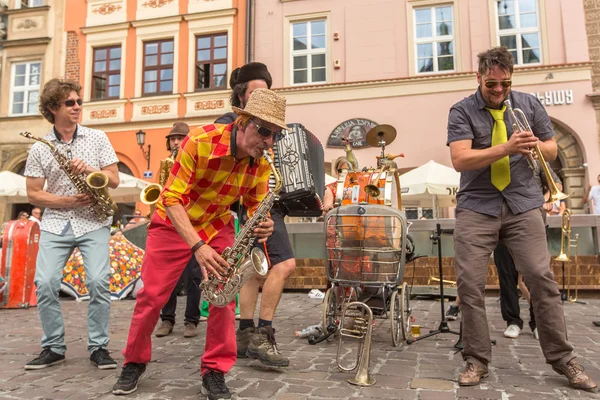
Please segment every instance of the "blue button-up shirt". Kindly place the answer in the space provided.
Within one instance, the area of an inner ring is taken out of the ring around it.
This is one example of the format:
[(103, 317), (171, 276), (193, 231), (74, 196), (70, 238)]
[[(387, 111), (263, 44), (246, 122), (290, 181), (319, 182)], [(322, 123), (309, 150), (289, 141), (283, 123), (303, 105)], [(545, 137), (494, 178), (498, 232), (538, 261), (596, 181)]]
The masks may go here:
[[(491, 182), (491, 165), (479, 169), (461, 172), (460, 188), (457, 194), (457, 207), (496, 217), (500, 215), (502, 202), (506, 201), (513, 214), (519, 214), (542, 206), (544, 202), (543, 195), (538, 184), (534, 181), (533, 172), (529, 167), (526, 156), (518, 154), (510, 155), (510, 166), (511, 182), (503, 191), (499, 191)], [(450, 110), (448, 122), (448, 134), (447, 145), (453, 142), (461, 140), (472, 140), (472, 149), (483, 149), (491, 147), (492, 135), (494, 120), (491, 114), (486, 108), (486, 104), (479, 89), (474, 94), (455, 104)], [(519, 108), (523, 110), (532, 129), (534, 135), (543, 142), (555, 136), (551, 121), (539, 100), (533, 96), (522, 92), (510, 91), (509, 98), (513, 108)], [(513, 121), (508, 110), (504, 116), (508, 137), (513, 133)]]

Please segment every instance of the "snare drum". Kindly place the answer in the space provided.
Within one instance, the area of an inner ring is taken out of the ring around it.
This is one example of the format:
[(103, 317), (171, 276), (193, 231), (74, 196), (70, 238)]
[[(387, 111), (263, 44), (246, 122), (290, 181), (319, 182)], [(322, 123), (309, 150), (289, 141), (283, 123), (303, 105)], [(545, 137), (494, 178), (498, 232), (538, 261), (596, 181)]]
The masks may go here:
[[(335, 206), (364, 203), (400, 207), (399, 179), (397, 170), (393, 169), (381, 173), (377, 170), (365, 172), (358, 172), (345, 170), (340, 174), (337, 182)], [(365, 191), (365, 186), (372, 184), (379, 188), (380, 192), (378, 197), (369, 196)]]

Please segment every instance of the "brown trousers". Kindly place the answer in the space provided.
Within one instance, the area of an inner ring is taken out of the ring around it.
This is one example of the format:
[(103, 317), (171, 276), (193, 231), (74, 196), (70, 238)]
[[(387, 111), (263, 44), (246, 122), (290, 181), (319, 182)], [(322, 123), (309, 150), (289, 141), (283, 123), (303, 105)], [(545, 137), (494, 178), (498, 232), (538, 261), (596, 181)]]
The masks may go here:
[(558, 285), (550, 268), (550, 254), (548, 249), (542, 208), (536, 209), (517, 215), (513, 214), (504, 201), (500, 217), (493, 217), (465, 209), (456, 209), (456, 224), (454, 233), (455, 261), (457, 272), (457, 287), (463, 314), (463, 357), (465, 361), (486, 367), (491, 360), (491, 344), (485, 308), (485, 285), (489, 259), (499, 240), (507, 247), (530, 292), (537, 323), (540, 344), (547, 363), (567, 362), (574, 358), (573, 348), (566, 338), (566, 329)]

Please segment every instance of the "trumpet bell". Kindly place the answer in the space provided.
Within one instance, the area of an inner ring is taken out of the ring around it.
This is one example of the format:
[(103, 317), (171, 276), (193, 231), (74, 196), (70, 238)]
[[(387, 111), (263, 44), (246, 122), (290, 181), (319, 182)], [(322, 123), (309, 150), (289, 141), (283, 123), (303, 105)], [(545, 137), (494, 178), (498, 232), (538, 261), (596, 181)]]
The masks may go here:
[(156, 183), (152, 183), (145, 187), (143, 191), (140, 194), (140, 201), (147, 205), (151, 205), (155, 204), (158, 200), (160, 196), (162, 190), (162, 186)]
[(364, 190), (368, 196), (373, 197), (379, 197), (380, 193), (380, 189), (376, 186), (372, 184), (371, 184), (364, 186)]

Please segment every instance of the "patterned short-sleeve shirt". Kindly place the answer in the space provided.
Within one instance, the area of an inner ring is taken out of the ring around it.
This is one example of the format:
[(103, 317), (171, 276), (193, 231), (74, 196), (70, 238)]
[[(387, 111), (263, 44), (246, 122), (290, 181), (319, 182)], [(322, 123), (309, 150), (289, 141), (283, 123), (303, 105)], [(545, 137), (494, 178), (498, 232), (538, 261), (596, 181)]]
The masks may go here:
[[(118, 162), (116, 154), (108, 138), (104, 132), (78, 125), (74, 137), (70, 142), (66, 143), (58, 139), (53, 128), (50, 133), (43, 138), (56, 147), (58, 151), (68, 158), (79, 158), (87, 165), (96, 169), (101, 169)], [(24, 175), (33, 178), (44, 178), (46, 182), (45, 191), (60, 196), (71, 196), (78, 193), (76, 188), (67, 175), (60, 167), (53, 155), (49, 146), (40, 142), (35, 142), (30, 149)], [(91, 212), (89, 207), (78, 207), (76, 208), (46, 208), (40, 229), (60, 236), (65, 233), (70, 222), (75, 237), (79, 237), (103, 227), (110, 226), (112, 216), (103, 221), (98, 221)]]

